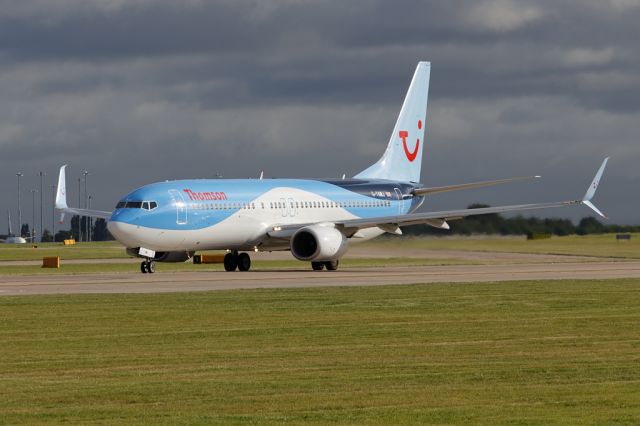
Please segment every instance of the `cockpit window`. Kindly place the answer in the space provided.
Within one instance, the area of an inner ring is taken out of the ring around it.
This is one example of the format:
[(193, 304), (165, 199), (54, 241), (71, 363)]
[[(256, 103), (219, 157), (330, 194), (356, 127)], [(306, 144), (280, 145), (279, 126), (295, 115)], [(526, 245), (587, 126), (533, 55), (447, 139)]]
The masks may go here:
[(157, 203), (154, 201), (144, 201), (142, 207), (143, 209), (148, 210), (152, 210), (156, 208), (157, 207)]
[(126, 208), (137, 209), (152, 210), (158, 207), (156, 201), (121, 201), (116, 204), (116, 209), (121, 209)]

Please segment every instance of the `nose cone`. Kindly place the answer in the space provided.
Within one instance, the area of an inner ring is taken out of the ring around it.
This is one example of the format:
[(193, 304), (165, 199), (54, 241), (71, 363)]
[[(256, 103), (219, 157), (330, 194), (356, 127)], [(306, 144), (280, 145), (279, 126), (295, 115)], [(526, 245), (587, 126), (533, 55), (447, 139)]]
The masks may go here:
[(114, 238), (127, 247), (137, 247), (141, 245), (136, 236), (135, 230), (136, 226), (122, 222), (116, 221), (109, 221), (107, 224), (107, 228)]

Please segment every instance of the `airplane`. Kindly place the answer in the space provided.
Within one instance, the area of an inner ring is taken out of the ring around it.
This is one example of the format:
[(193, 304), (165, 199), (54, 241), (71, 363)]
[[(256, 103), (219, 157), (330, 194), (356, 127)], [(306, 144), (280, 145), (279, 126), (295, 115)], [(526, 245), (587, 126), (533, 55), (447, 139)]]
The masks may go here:
[(8, 218), (8, 234), (6, 238), (5, 238), (3, 242), (7, 244), (24, 244), (27, 242), (26, 239), (20, 236), (15, 236), (12, 231), (11, 222), (10, 212), (11, 211), (7, 210)]
[(121, 198), (112, 212), (73, 208), (66, 205), (65, 165), (60, 168), (55, 207), (62, 213), (61, 222), (65, 213), (104, 218), (111, 234), (126, 247), (129, 255), (142, 258), (140, 269), (142, 273), (154, 273), (156, 262), (184, 262), (201, 250), (227, 250), (224, 260), (225, 271), (248, 271), (252, 265), (249, 252), (270, 251), (289, 251), (296, 259), (310, 263), (313, 270), (336, 270), (351, 242), (367, 240), (385, 233), (400, 234), (402, 225), (427, 224), (436, 228), (449, 229), (449, 221), (473, 215), (553, 208), (584, 204), (601, 216), (606, 217), (591, 203), (608, 160), (604, 160), (583, 199), (558, 202), (432, 212), (416, 212), (428, 196), (444, 192), (484, 187), (537, 178), (537, 175), (438, 187), (426, 187), (419, 182), (424, 147), (431, 62), (419, 62), (417, 66), (386, 149), (378, 161), (351, 178), (333, 179), (262, 179), (218, 179), (178, 180), (153, 183), (134, 190)]

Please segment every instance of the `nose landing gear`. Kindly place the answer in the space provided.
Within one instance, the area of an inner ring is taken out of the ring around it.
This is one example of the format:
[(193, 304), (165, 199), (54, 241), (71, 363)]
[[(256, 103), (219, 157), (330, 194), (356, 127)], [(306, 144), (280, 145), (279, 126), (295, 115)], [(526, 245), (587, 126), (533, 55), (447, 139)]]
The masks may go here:
[(155, 262), (151, 259), (147, 259), (143, 261), (142, 260), (140, 267), (142, 273), (154, 273), (155, 271)]

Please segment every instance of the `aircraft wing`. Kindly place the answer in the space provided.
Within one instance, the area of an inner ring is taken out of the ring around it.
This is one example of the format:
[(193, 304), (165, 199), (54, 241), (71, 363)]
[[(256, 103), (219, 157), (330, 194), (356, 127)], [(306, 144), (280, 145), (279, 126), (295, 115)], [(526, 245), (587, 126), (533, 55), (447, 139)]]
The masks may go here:
[(103, 211), (87, 209), (69, 208), (71, 207), (60, 208), (56, 207), (62, 214), (67, 213), (75, 215), (86, 216), (100, 218), (107, 220), (112, 216), (112, 212)]
[[(609, 158), (608, 157), (603, 161), (583, 199), (548, 203), (527, 204), (480, 208), (421, 213), (346, 220), (333, 222), (334, 226), (348, 237), (352, 237), (356, 232), (362, 229), (377, 227), (387, 232), (400, 234), (400, 226), (420, 224), (426, 224), (443, 229), (449, 229), (448, 220), (460, 219), (468, 216), (497, 213), (501, 213), (550, 208), (565, 207), (578, 204), (583, 204), (589, 207), (601, 217), (606, 218), (604, 214), (593, 205), (591, 201), (595, 193)], [(267, 233), (271, 238), (288, 238), (298, 229), (312, 224), (291, 225), (275, 226)]]
[(68, 207), (66, 197), (66, 175), (65, 173), (67, 165), (63, 165), (60, 169), (57, 190), (55, 205), (56, 209), (61, 212), (61, 217), (60, 222), (62, 223), (65, 213), (83, 216), (87, 216), (108, 219), (111, 217), (112, 212), (103, 211), (87, 209), (73, 208)]
[(402, 226), (421, 224), (427, 224), (434, 227), (444, 229), (450, 229), (447, 221), (461, 219), (468, 216), (529, 210), (562, 207), (584, 203), (580, 200), (551, 203), (527, 204), (471, 209), (466, 209), (435, 212), (417, 213), (405, 215), (392, 216), (362, 219), (353, 219), (340, 222), (335, 222), (335, 226), (348, 236), (352, 236), (359, 230), (374, 227), (378, 227), (388, 232), (395, 233), (399, 233), (398, 228)]

